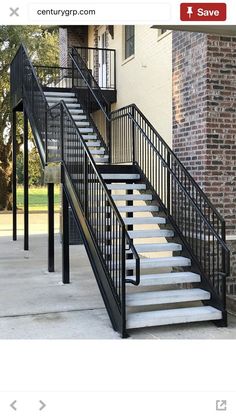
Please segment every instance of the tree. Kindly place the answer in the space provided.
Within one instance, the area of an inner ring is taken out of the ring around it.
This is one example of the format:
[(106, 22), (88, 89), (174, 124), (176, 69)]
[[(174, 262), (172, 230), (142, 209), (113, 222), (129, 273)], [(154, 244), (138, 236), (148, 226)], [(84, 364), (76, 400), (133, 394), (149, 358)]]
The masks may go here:
[[(28, 177), (29, 175), (29, 186), (42, 186), (44, 182), (44, 175), (39, 155), (35, 146), (33, 146), (29, 152)], [(20, 150), (17, 155), (17, 168), (16, 172), (17, 178), (17, 182), (19, 185), (23, 185), (24, 181), (24, 156), (22, 151)]]
[[(0, 210), (7, 209), (11, 209), (12, 204), (11, 189), (12, 170), (11, 161), (11, 123), (10, 100), (10, 79), (9, 66), (19, 46), (22, 42), (26, 45), (27, 49), (35, 64), (39, 64), (47, 66), (58, 66), (59, 56), (58, 47), (58, 27), (28, 26), (1, 26), (0, 29)], [(23, 139), (22, 119), (20, 116), (17, 131), (17, 147), (19, 152)]]

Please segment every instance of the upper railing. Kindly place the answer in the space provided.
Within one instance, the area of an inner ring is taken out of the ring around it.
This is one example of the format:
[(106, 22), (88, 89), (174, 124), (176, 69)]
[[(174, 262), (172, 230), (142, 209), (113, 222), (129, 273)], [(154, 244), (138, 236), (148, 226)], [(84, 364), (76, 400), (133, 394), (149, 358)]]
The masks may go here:
[(201, 271), (203, 277), (212, 288), (215, 305), (225, 310), (226, 288), (226, 278), (229, 274), (230, 253), (225, 243), (225, 222), (217, 210), (174, 153), (150, 123), (135, 105), (131, 105), (111, 113), (111, 163), (136, 163), (149, 183), (150, 187), (160, 200), (163, 209), (173, 222), (183, 239), (195, 263)]
[(49, 66), (36, 65), (34, 68), (38, 79), (41, 85), (42, 86), (48, 88), (71, 88), (72, 86), (72, 69), (67, 67)]
[[(72, 48), (70, 56), (72, 67), (72, 84), (73, 88), (80, 88), (79, 98), (82, 105), (87, 114), (92, 119), (93, 126), (100, 138), (99, 138), (104, 144), (106, 149), (109, 151), (110, 143), (110, 121), (109, 116), (110, 110), (110, 106), (97, 82), (87, 67), (86, 63), (75, 48)], [(93, 112), (94, 108), (96, 109), (96, 112)]]
[(11, 91), (12, 105), (14, 108), (23, 96), (25, 100), (24, 106), (25, 104), (31, 124), (34, 121), (35, 132), (34, 132), (42, 163), (45, 164), (47, 160), (47, 111), (48, 105), (44, 93), (36, 75), (35, 70), (30, 60), (25, 47), (21, 44), (11, 64)]
[(75, 47), (74, 48), (78, 53), (81, 57), (95, 80), (100, 88), (110, 90), (116, 90), (116, 51), (113, 49), (102, 48), (82, 47)]

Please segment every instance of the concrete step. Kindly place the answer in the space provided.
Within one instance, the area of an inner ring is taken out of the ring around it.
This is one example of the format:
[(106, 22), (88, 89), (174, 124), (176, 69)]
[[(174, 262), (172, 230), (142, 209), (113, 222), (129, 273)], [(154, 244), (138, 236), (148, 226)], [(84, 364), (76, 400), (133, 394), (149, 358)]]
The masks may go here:
[(126, 212), (134, 213), (135, 212), (157, 212), (159, 211), (159, 207), (154, 205), (149, 205), (141, 206), (143, 205), (138, 206), (134, 206), (130, 205), (132, 206), (117, 206), (118, 209), (121, 213)]
[(101, 141), (87, 141), (86, 143), (87, 147), (100, 147), (101, 145)]
[[(83, 110), (81, 110), (81, 105), (77, 102), (76, 98), (72, 99), (75, 101), (71, 102), (67, 102), (66, 98), (64, 99), (63, 99), (70, 112), (77, 113), (78, 111), (82, 111), (83, 113)], [(57, 104), (58, 102), (57, 98), (53, 97), (48, 97), (47, 100), (50, 104), (50, 106), (53, 106)]]
[[(179, 256), (174, 256), (172, 257), (148, 258), (140, 259), (140, 265), (141, 269), (157, 268), (168, 267), (180, 267), (191, 266), (191, 260), (188, 258), (183, 257)], [(126, 260), (126, 269), (135, 269), (136, 263), (135, 259)]]
[[(68, 105), (66, 104), (71, 114), (76, 117), (78, 113), (78, 110), (82, 110), (80, 108), (80, 105), (76, 104), (68, 104)], [(86, 117), (85, 113), (84, 116), (85, 117)]]
[(176, 290), (158, 291), (136, 292), (132, 294), (127, 294), (126, 298), (127, 306), (130, 307), (145, 306), (152, 305), (167, 304), (171, 304), (183, 302), (187, 302), (209, 300), (210, 298), (210, 292), (200, 289), (196, 288), (194, 289), (182, 289)]
[(64, 97), (69, 98), (75, 98), (75, 93), (59, 91), (45, 91), (45, 96), (48, 97), (59, 97), (66, 98)]
[(97, 138), (97, 134), (83, 134), (82, 136), (84, 140), (96, 140)]
[(105, 156), (103, 157), (94, 157), (94, 161), (97, 163), (108, 163), (109, 161), (109, 156)]
[[(153, 274), (145, 275), (141, 275), (140, 278), (140, 286), (155, 286), (183, 284), (195, 283), (199, 283), (201, 282), (201, 278), (198, 274), (191, 272), (171, 272), (167, 273)], [(132, 281), (136, 280), (136, 276), (127, 276), (126, 279), (128, 280), (132, 280)]]
[(124, 217), (123, 219), (126, 225), (142, 225), (146, 224), (150, 225), (155, 224), (166, 224), (166, 219), (162, 217)]
[(153, 199), (152, 194), (132, 194), (126, 195), (127, 194), (119, 195), (118, 195), (112, 194), (113, 199), (116, 201), (150, 201)]
[(159, 230), (140, 230), (128, 231), (129, 236), (133, 239), (138, 238), (147, 238), (164, 237), (173, 237), (174, 235), (174, 231), (172, 230), (167, 230), (161, 229)]
[(182, 249), (182, 245), (175, 243), (156, 243), (152, 244), (136, 244), (135, 247), (138, 253), (155, 252), (177, 251), (181, 251)]
[[(76, 122), (76, 125), (79, 129), (85, 127), (90, 127), (90, 123), (85, 120), (86, 121), (74, 121)], [(73, 119), (75, 120), (75, 118)]]
[(124, 184), (119, 184), (115, 183), (117, 184), (107, 184), (107, 188), (110, 190), (144, 190), (146, 189), (146, 185), (144, 184), (128, 184), (122, 183)]
[(172, 324), (177, 324), (202, 321), (207, 321), (218, 320), (222, 318), (222, 312), (210, 306), (203, 306), (199, 307), (195, 307), (174, 309), (167, 310), (151, 311), (135, 313), (129, 313), (127, 320), (127, 328), (129, 329), (146, 327), (157, 326)]
[(138, 174), (130, 174), (114, 173), (115, 174), (109, 173), (102, 173), (102, 175), (103, 179), (108, 180), (138, 180), (140, 179), (140, 175)]
[(94, 132), (93, 128), (79, 128), (80, 133), (82, 134), (86, 134), (93, 133)]

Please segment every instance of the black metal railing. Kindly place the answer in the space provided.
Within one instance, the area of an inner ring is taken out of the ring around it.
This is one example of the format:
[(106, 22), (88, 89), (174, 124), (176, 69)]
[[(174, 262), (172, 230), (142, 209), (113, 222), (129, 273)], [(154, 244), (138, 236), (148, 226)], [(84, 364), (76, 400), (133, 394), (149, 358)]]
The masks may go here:
[(38, 79), (41, 86), (48, 88), (72, 88), (72, 69), (68, 67), (47, 66), (43, 66), (35, 65), (34, 68)]
[[(113, 291), (114, 301), (120, 312), (123, 330), (125, 327), (126, 282), (130, 282), (136, 285), (140, 283), (140, 259), (131, 240), (128, 235), (123, 221), (99, 172), (87, 146), (82, 137), (68, 109), (63, 101), (50, 108), (48, 116), (48, 122), (54, 141), (61, 152), (61, 159), (70, 178), (79, 201), (85, 218), (91, 229), (92, 235), (107, 272), (109, 284)], [(134, 274), (137, 278), (133, 281), (126, 281), (126, 253), (127, 249), (131, 250), (132, 256), (136, 263)]]
[(102, 48), (84, 47), (80, 47), (74, 46), (74, 48), (78, 53), (81, 57), (98, 85), (101, 89), (116, 90), (116, 52), (114, 49)]
[[(19, 80), (22, 86), (22, 97), (27, 110), (31, 116), (30, 120), (34, 133), (35, 127), (45, 150), (45, 157), (44, 164), (53, 161), (61, 162), (70, 180), (79, 203), (85, 221), (89, 227), (90, 235), (87, 239), (95, 243), (97, 253), (102, 261), (106, 276), (107, 285), (112, 292), (112, 299), (109, 306), (116, 306), (116, 312), (119, 312), (119, 317), (115, 323), (120, 327), (119, 331), (124, 336), (126, 332), (126, 281), (138, 285), (140, 281), (140, 258), (126, 230), (125, 224), (112, 198), (110, 193), (97, 168), (92, 156), (75, 123), (66, 104), (62, 101), (49, 108), (40, 84), (25, 48), (21, 46), (14, 61), (14, 71), (17, 71), (17, 66), (21, 64), (23, 68), (18, 68), (21, 73)], [(132, 257), (136, 262), (134, 270), (134, 280), (126, 280), (126, 251), (131, 251)], [(15, 92), (16, 85), (12, 83), (13, 98), (20, 99), (20, 93)]]
[(21, 45), (18, 50), (13, 61), (12, 61), (10, 70), (11, 74), (11, 79), (12, 85), (11, 87), (12, 103), (13, 108), (20, 99), (24, 98), (24, 105), (27, 111), (29, 118), (35, 129), (34, 131), (42, 163), (45, 164), (47, 160), (47, 119), (46, 121), (47, 113), (47, 102), (41, 86), (36, 75), (35, 70), (30, 60), (24, 45)]
[[(110, 110), (110, 106), (98, 84), (89, 70), (85, 62), (76, 49), (72, 48), (70, 56), (72, 65), (72, 84), (74, 88), (80, 88), (79, 99), (82, 106), (88, 116), (90, 116), (90, 120), (100, 140), (103, 144), (107, 150), (109, 150), (110, 144), (110, 121), (109, 116)], [(94, 109), (96, 110), (94, 113)]]
[(229, 274), (230, 253), (225, 242), (225, 222), (217, 210), (174, 153), (138, 108), (134, 104), (111, 113), (111, 163), (136, 163), (153, 191), (158, 197), (166, 213), (175, 224), (191, 255), (200, 269), (203, 276), (213, 291), (216, 303), (221, 309), (225, 309), (226, 289), (226, 278)]

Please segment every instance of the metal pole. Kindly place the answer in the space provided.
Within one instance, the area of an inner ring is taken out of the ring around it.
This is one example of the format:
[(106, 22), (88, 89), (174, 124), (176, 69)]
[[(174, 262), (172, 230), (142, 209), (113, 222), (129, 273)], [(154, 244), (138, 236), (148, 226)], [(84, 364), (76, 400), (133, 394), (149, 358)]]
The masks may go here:
[(62, 276), (63, 284), (66, 284), (70, 283), (70, 272), (69, 251), (69, 215), (68, 202), (64, 187), (62, 187), (62, 212), (63, 210), (62, 217)]
[(29, 187), (28, 178), (28, 118), (26, 113), (24, 110), (24, 250), (29, 250), (29, 210), (28, 191)]
[(16, 111), (13, 110), (12, 121), (12, 190), (13, 200), (12, 207), (13, 227), (13, 240), (16, 241), (17, 239), (17, 187), (16, 166), (17, 153), (16, 132)]
[(54, 184), (52, 183), (48, 183), (48, 271), (50, 272), (54, 272), (55, 268), (54, 267)]

